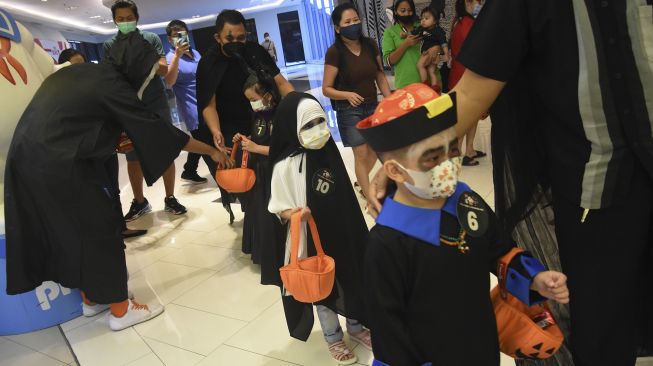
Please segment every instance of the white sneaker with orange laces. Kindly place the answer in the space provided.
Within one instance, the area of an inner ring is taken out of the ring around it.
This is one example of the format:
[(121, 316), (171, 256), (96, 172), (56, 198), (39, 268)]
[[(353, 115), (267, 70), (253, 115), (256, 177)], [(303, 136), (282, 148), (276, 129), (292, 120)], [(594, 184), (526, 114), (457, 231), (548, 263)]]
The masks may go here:
[(92, 317), (97, 315), (109, 309), (111, 305), (107, 304), (99, 304), (89, 305), (83, 302), (82, 303), (82, 311), (84, 316), (87, 317)]
[[(97, 315), (109, 309), (111, 305), (107, 304), (99, 304), (89, 305), (83, 302), (82, 303), (82, 312), (85, 317), (92, 317)], [(134, 299), (134, 295), (132, 291), (128, 289), (128, 299), (132, 300)]]
[(129, 300), (129, 304), (127, 312), (121, 317), (117, 317), (112, 314), (110, 316), (109, 323), (111, 330), (117, 331), (125, 329), (132, 326), (149, 320), (161, 314), (164, 310), (163, 306), (158, 306), (155, 308), (151, 309), (146, 305), (139, 304), (133, 300)]

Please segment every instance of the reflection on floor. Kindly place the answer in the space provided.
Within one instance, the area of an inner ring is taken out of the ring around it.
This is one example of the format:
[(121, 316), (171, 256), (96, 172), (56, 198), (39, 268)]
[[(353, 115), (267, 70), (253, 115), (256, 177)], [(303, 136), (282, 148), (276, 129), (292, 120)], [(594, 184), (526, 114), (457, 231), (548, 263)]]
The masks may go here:
[[(337, 364), (330, 359), (317, 322), (307, 344), (288, 337), (278, 288), (259, 285), (259, 269), (240, 250), (243, 214), (237, 213), (237, 222), (230, 227), (227, 215), (220, 203), (215, 202), (220, 195), (214, 182), (203, 185), (193, 185), (177, 182), (176, 197), (190, 209), (185, 216), (172, 216), (163, 211), (164, 188), (160, 181), (153, 186), (145, 189), (146, 195), (155, 211), (130, 224), (131, 228), (149, 228), (149, 236), (128, 241), (126, 253), (130, 277), (129, 285), (141, 302), (165, 304), (166, 310), (163, 315), (149, 322), (118, 332), (109, 331), (107, 313), (91, 318), (79, 318), (54, 328), (15, 337), (0, 337), (0, 366), (63, 365), (118, 366), (192, 365), (283, 366), (295, 365), (316, 366), (332, 366)], [(493, 206), (493, 189), (491, 177), (491, 156), (480, 160), (480, 166), (463, 169), (462, 178)], [(312, 83), (321, 80), (321, 69), (313, 66), (294, 71), (294, 76), (307, 78), (312, 94), (324, 101), (319, 85)], [(477, 149), (489, 152), (489, 120), (479, 125)], [(127, 207), (132, 198), (127, 179), (124, 160), (121, 156), (121, 179), (123, 205)], [(359, 358), (359, 364), (369, 365), (372, 359), (371, 353), (359, 346), (353, 349)], [(341, 149), (346, 165), (353, 168), (351, 149)], [(186, 154), (182, 154), (175, 163), (179, 170), (185, 161)], [(199, 174), (209, 177), (207, 168), (201, 162)], [(501, 366), (514, 365), (513, 361), (504, 356)], [(334, 119), (330, 121), (333, 132), (337, 131)], [(66, 342), (70, 344), (74, 353), (70, 352)]]

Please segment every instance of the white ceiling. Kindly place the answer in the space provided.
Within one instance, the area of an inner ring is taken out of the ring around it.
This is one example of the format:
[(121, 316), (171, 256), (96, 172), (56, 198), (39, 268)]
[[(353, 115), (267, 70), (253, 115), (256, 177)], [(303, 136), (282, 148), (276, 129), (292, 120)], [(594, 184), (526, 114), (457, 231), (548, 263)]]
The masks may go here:
[[(37, 22), (63, 30), (83, 31), (94, 34), (103, 35), (115, 33), (116, 29), (113, 23), (110, 8), (102, 4), (103, 0), (0, 0), (0, 7), (11, 12), (19, 19)], [(165, 26), (171, 19), (182, 19), (190, 24), (214, 22), (217, 14), (224, 9), (237, 9), (247, 13), (266, 10), (279, 7), (285, 4), (298, 3), (302, 0), (135, 0), (140, 12), (139, 29), (159, 29)], [(112, 4), (113, 0), (104, 0), (105, 3)]]

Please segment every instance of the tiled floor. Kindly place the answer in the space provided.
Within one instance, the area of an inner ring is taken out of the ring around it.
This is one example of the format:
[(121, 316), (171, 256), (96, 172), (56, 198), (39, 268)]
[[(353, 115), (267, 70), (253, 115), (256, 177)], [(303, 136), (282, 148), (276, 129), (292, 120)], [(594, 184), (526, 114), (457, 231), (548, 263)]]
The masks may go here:
[[(280, 366), (300, 365), (311, 366), (332, 366), (337, 364), (329, 358), (317, 320), (310, 338), (306, 344), (288, 337), (278, 287), (259, 285), (259, 270), (240, 250), (242, 214), (237, 213), (237, 222), (232, 226), (228, 225), (228, 217), (220, 203), (215, 202), (219, 195), (215, 182), (197, 186), (177, 182), (176, 197), (190, 209), (188, 215), (176, 217), (163, 212), (163, 184), (159, 182), (146, 189), (146, 194), (155, 211), (129, 226), (149, 229), (148, 236), (127, 242), (127, 262), (131, 277), (129, 284), (139, 301), (152, 305), (163, 304), (166, 311), (155, 319), (120, 332), (109, 331), (107, 313), (91, 318), (79, 318), (54, 328), (15, 337), (0, 337), (0, 366), (60, 366), (64, 365), (115, 366), (195, 365)], [(493, 206), (490, 157), (481, 160), (481, 166), (464, 169), (462, 178)], [(313, 88), (309, 91), (324, 101), (318, 84), (313, 85), (313, 80), (321, 80), (321, 67), (293, 70), (293, 77), (306, 78)], [(480, 124), (477, 141), (478, 149), (489, 151), (489, 121)], [(132, 198), (122, 160), (121, 163), (122, 202), (126, 208)], [(369, 365), (373, 356), (360, 346), (354, 349), (361, 365)], [(351, 150), (341, 150), (347, 165), (353, 167)], [(175, 163), (179, 170), (185, 161), (183, 153)], [(208, 169), (201, 163), (199, 173), (208, 177)], [(501, 366), (514, 365), (513, 361), (505, 357)]]

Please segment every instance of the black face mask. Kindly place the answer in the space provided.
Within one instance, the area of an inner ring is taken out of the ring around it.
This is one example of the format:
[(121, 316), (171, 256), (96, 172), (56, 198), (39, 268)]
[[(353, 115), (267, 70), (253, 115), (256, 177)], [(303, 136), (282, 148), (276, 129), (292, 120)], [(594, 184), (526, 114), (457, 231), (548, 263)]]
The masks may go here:
[(341, 27), (340, 30), (340, 35), (350, 40), (357, 40), (361, 38), (362, 32), (362, 24), (360, 23), (356, 23), (358, 24), (353, 24), (345, 27)]
[(223, 45), (222, 48), (225, 54), (230, 57), (238, 56), (242, 56), (244, 53), (245, 47), (245, 43), (239, 42), (231, 42)]
[(404, 24), (410, 24), (414, 22), (415, 20), (415, 19), (414, 15), (410, 15), (402, 16), (396, 15), (396, 19), (401, 23)]

